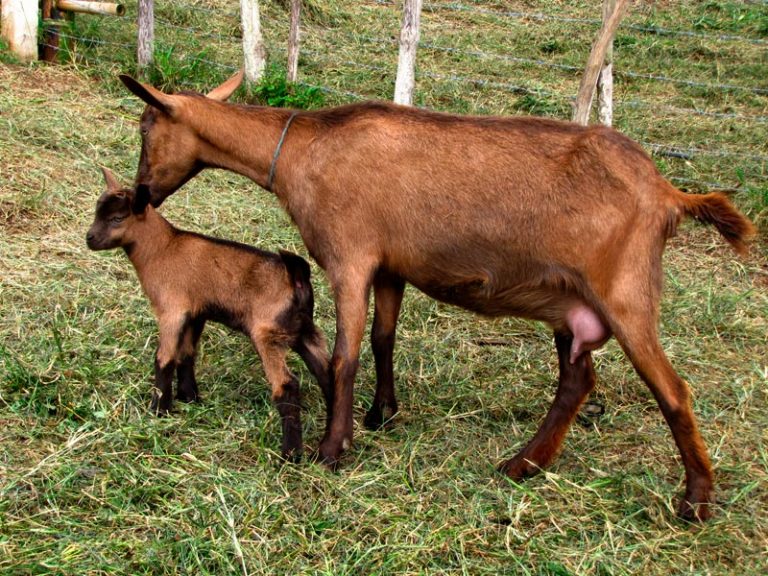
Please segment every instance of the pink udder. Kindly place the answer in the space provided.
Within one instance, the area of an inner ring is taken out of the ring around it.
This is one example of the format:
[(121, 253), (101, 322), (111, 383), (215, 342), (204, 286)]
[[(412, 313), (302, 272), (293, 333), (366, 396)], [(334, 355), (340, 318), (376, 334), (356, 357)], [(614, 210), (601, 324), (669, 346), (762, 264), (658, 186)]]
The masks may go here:
[(577, 304), (566, 313), (566, 324), (572, 333), (573, 337), (569, 360), (572, 365), (582, 353), (595, 350), (601, 347), (612, 335), (610, 330), (600, 318), (595, 311), (584, 304)]

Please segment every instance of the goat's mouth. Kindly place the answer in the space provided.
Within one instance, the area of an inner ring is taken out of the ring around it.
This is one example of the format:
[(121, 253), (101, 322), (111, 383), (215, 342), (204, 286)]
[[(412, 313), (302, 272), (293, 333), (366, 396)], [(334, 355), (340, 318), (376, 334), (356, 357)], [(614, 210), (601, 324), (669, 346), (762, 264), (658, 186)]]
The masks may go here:
[(93, 251), (99, 251), (104, 250), (108, 248), (102, 238), (97, 234), (91, 233), (93, 232), (88, 232), (86, 236), (86, 244), (89, 249)]

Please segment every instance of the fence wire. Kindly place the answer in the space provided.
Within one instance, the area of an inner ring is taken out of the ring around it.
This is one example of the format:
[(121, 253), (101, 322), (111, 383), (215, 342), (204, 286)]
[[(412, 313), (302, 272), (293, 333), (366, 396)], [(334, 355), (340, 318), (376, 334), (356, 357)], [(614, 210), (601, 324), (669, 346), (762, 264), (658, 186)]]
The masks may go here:
[[(185, 11), (176, 6), (171, 11), (156, 5), (155, 24), (156, 42), (174, 46), (172, 39), (187, 36), (202, 44), (213, 42), (235, 56), (229, 61), (216, 61), (206, 52), (187, 56), (227, 74), (241, 67), (240, 11), (229, 11), (195, 5)], [(398, 46), (396, 29), (389, 37), (354, 33), (342, 34), (335, 31), (326, 31), (302, 39), (300, 70), (303, 64), (325, 71), (344, 66), (352, 70), (365, 70), (393, 80)], [(632, 133), (630, 125), (630, 133), (652, 154), (689, 167), (703, 160), (730, 170), (735, 162), (744, 163), (749, 174), (741, 179), (762, 187), (768, 181), (768, 156), (745, 149), (735, 150), (702, 146), (690, 143), (659, 142), (645, 134)], [(502, 79), (422, 66), (417, 60), (417, 91), (443, 86), (460, 85), (505, 93), (515, 97), (528, 96), (559, 101), (566, 109), (574, 101), (574, 96), (526, 82), (509, 82)], [(633, 97), (615, 100), (614, 116), (620, 119), (623, 111), (646, 111), (653, 115), (669, 115), (682, 119), (700, 117), (713, 122), (735, 122), (742, 126), (766, 124), (768, 117), (763, 113), (768, 103), (764, 102), (761, 111), (755, 114), (725, 111), (655, 102)], [(583, 67), (554, 60), (451, 46), (432, 40), (419, 43), (419, 55), (444, 54), (462, 59), (479, 60), (506, 66), (519, 66), (529, 69), (545, 69), (564, 73), (570, 81), (583, 71)], [(432, 3), (424, 4), (423, 23), (432, 13), (445, 12), (472, 13), (480, 16), (523, 21), (527, 24), (538, 22), (554, 22), (566, 25), (600, 27), (601, 19), (554, 14), (493, 9), (459, 3)], [(768, 95), (768, 88), (673, 77), (661, 71), (653, 73), (615, 67), (614, 72), (618, 88), (624, 79), (676, 86), (698, 88), (715, 93), (734, 93), (761, 99)], [(621, 29), (632, 33), (757, 46), (768, 44), (768, 40), (731, 34), (714, 34), (633, 23), (623, 23)], [(135, 55), (136, 43), (103, 38), (96, 34), (78, 35), (77, 30), (61, 31), (60, 36), (66, 43), (101, 49), (105, 52), (121, 51)], [(369, 64), (362, 59), (351, 60), (338, 56), (335, 50), (322, 45), (326, 38), (362, 47), (379, 55), (381, 64)], [(333, 87), (327, 76), (313, 86), (341, 101), (360, 101), (371, 97), (390, 99), (391, 93), (361, 94), (342, 85)], [(668, 177), (674, 182), (703, 189), (734, 189), (734, 185), (672, 173)], [(194, 25), (201, 12), (205, 18), (225, 19), (234, 32), (229, 34)], [(268, 49), (273, 55), (286, 53), (287, 25), (282, 37), (267, 38)], [(391, 8), (398, 17), (401, 3), (383, 0), (374, 0), (375, 5)], [(116, 18), (135, 38), (135, 23), (132, 17)], [(263, 19), (262, 25), (269, 30), (270, 22)]]
[[(424, 10), (430, 11), (453, 10), (479, 14), (487, 16), (503, 17), (514, 19), (532, 21), (545, 21), (560, 22), (570, 24), (584, 24), (598, 27), (602, 25), (602, 20), (598, 19), (561, 16), (547, 14), (516, 11), (483, 9), (458, 3), (450, 4), (424, 4)], [(701, 32), (688, 30), (676, 30), (653, 25), (646, 25), (625, 23), (620, 27), (624, 30), (630, 30), (654, 35), (693, 38), (719, 42), (741, 42), (759, 45), (768, 45), (768, 40), (727, 34), (709, 34)], [(393, 2), (384, 0), (376, 0), (380, 4), (393, 4)]]

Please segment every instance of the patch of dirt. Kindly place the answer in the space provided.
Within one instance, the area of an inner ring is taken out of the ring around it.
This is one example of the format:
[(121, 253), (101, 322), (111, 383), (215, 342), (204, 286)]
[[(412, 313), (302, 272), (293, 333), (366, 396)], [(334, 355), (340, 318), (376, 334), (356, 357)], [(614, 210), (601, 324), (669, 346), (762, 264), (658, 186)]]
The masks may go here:
[(23, 92), (30, 95), (41, 94), (49, 97), (54, 94), (62, 92), (88, 94), (95, 92), (95, 84), (78, 74), (63, 68), (48, 66), (32, 68), (26, 66), (12, 65), (0, 66), (0, 91), (14, 91)]

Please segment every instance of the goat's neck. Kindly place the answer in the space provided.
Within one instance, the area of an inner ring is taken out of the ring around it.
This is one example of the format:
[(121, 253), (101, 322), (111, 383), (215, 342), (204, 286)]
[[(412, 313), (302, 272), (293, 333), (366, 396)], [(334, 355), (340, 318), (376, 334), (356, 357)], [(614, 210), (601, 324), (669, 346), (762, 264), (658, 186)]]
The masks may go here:
[(262, 187), (266, 187), (271, 163), (284, 128), (292, 111), (267, 107), (245, 106), (206, 101), (205, 108), (195, 109), (189, 120), (202, 142), (201, 157), (202, 162), (209, 166), (230, 170), (250, 178)]
[(135, 268), (142, 282), (144, 273), (149, 270), (158, 262), (162, 262), (167, 255), (167, 247), (171, 242), (175, 232), (173, 226), (149, 205), (143, 215), (137, 217), (125, 239), (123, 247), (125, 251)]

